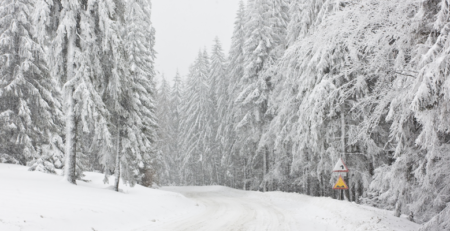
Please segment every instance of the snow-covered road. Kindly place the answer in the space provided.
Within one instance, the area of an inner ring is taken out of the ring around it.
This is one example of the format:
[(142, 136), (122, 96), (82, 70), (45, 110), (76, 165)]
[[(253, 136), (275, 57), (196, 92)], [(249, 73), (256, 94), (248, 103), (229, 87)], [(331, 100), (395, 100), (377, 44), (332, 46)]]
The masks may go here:
[(281, 210), (269, 201), (262, 200), (259, 198), (251, 197), (251, 193), (243, 191), (234, 190), (222, 187), (214, 187), (194, 188), (191, 187), (187, 188), (172, 188), (172, 191), (177, 191), (196, 201), (199, 206), (204, 207), (201, 212), (192, 214), (181, 219), (175, 219), (166, 221), (158, 227), (153, 227), (157, 230), (209, 231), (214, 230), (244, 230), (248, 231), (253, 230), (297, 230), (290, 226), (296, 223), (294, 219), (287, 211)]
[[(393, 217), (393, 212), (324, 197), (318, 198), (293, 193), (275, 192), (264, 193), (238, 190), (220, 186), (192, 187), (166, 187), (159, 189), (150, 189), (137, 185), (132, 188), (122, 185), (120, 193), (113, 191), (111, 185), (103, 183), (104, 175), (99, 173), (85, 172), (85, 182), (79, 181), (77, 186), (65, 182), (61, 176), (28, 171), (27, 167), (14, 165), (0, 164), (0, 231), (7, 231), (155, 231), (226, 231), (237, 230), (250, 231), (254, 230), (283, 231), (288, 230), (297, 231), (361, 231), (365, 230), (376, 231), (411, 231), (419, 229), (419, 225), (402, 218)], [(112, 177), (108, 182), (115, 182)]]
[(366, 230), (415, 230), (418, 226), (403, 219), (394, 217), (387, 211), (358, 205), (351, 203), (333, 200), (329, 198), (313, 198), (301, 195), (277, 192), (267, 193), (242, 191), (218, 186), (210, 187), (174, 187), (164, 188), (164, 190), (180, 193), (197, 202), (199, 210), (183, 216), (159, 221), (155, 224), (137, 229), (132, 231), (160, 230), (165, 231), (210, 231), (214, 230), (233, 231), (257, 231), (280, 231), (299, 230), (303, 231)]

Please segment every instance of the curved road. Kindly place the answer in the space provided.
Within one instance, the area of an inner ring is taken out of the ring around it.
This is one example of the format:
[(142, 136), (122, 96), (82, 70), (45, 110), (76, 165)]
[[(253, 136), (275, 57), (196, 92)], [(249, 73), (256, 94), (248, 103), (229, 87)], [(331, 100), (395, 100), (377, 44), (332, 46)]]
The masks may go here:
[(394, 217), (392, 212), (362, 205), (334, 200), (330, 198), (315, 198), (297, 194), (276, 192), (265, 193), (239, 190), (218, 186), (210, 186), (206, 187), (168, 187), (162, 189), (169, 191), (180, 193), (193, 201), (192, 208), (174, 208), (174, 212), (171, 217), (163, 217), (152, 222), (152, 223), (132, 231), (237, 231), (365, 231), (369, 230), (378, 231), (407, 231), (416, 230), (418, 225), (401, 218)]
[(187, 216), (185, 216), (181, 219), (175, 219), (164, 222), (156, 227), (152, 226), (152, 230), (171, 231), (209, 231), (218, 230), (235, 231), (268, 230), (273, 231), (296, 230), (298, 229), (291, 229), (290, 225), (295, 224), (295, 220), (286, 212), (279, 209), (271, 203), (270, 199), (265, 200), (260, 198), (258, 192), (248, 192), (221, 187), (212, 187), (204, 188), (190, 187), (188, 188), (169, 188), (168, 190), (178, 192), (196, 201), (198, 205), (202, 207), (201, 212)]

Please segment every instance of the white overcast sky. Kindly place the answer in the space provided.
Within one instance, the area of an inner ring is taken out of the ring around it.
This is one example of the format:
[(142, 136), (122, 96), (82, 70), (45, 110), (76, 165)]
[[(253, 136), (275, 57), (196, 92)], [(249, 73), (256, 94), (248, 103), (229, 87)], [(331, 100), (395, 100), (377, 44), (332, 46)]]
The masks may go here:
[(206, 48), (210, 54), (214, 38), (217, 36), (222, 43), (224, 51), (227, 55), (229, 49), (236, 15), (239, 4), (239, 0), (152, 0), (152, 21), (156, 31), (156, 42), (155, 49), (158, 53), (155, 63), (157, 72), (164, 73), (166, 79), (173, 79), (178, 69), (182, 76), (187, 76), (189, 65), (193, 63), (200, 49)]

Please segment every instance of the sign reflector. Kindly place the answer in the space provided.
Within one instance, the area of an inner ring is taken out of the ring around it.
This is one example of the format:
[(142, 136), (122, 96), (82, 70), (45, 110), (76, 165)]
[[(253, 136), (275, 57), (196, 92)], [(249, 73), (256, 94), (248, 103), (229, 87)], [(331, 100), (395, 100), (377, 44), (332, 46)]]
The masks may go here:
[(339, 178), (334, 187), (332, 188), (334, 189), (343, 190), (347, 190), (348, 188), (347, 184), (345, 182), (342, 177), (343, 176), (339, 176)]
[(339, 159), (334, 168), (333, 167), (333, 172), (349, 172), (348, 168), (347, 167), (344, 163), (340, 157)]

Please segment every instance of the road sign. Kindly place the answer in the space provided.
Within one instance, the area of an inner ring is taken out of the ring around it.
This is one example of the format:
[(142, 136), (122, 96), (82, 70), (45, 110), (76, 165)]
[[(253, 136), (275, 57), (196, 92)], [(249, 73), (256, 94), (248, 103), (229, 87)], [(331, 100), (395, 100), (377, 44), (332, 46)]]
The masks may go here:
[(344, 162), (343, 162), (341, 158), (339, 158), (339, 159), (335, 166), (333, 170), (333, 172), (349, 172), (348, 168), (347, 167)]
[(343, 190), (347, 190), (348, 188), (347, 184), (345, 182), (342, 177), (343, 176), (339, 176), (339, 178), (334, 187), (332, 188), (334, 189)]

